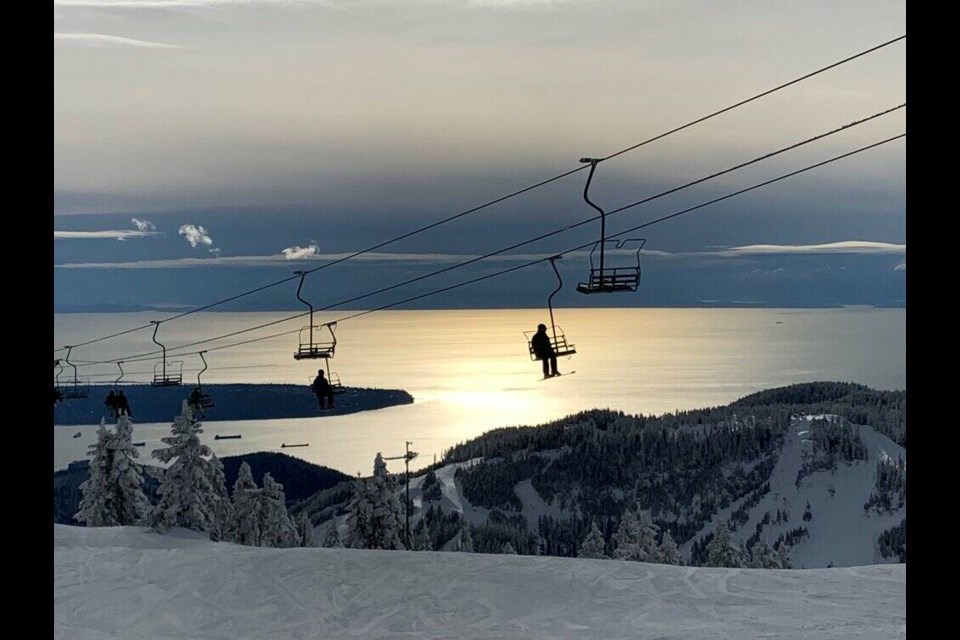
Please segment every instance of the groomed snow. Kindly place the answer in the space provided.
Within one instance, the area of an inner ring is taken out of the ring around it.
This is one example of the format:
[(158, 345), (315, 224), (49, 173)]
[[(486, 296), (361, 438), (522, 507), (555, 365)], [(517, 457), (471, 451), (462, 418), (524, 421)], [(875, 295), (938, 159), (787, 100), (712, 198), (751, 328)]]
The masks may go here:
[(166, 535), (135, 527), (91, 529), (54, 525), (54, 637), (80, 640), (97, 638), (228, 639), (253, 638), (292, 639), (308, 638), (543, 639), (691, 638), (715, 640), (753, 638), (906, 638), (906, 565), (888, 565), (793, 571), (694, 568), (616, 561), (462, 553), (365, 551), (341, 549), (266, 549), (211, 542), (198, 534), (176, 530)]

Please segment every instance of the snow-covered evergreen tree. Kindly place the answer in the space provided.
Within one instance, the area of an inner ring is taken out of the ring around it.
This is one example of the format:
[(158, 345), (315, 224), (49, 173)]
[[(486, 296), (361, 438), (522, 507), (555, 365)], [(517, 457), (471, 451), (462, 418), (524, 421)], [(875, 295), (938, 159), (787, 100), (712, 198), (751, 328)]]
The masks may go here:
[(678, 547), (671, 535), (669, 531), (665, 529), (663, 535), (661, 543), (659, 548), (661, 560), (664, 564), (678, 565), (682, 564), (682, 560), (679, 551)]
[(789, 546), (786, 542), (782, 542), (777, 550), (777, 559), (779, 564), (779, 568), (788, 569), (792, 569), (793, 565), (789, 553)]
[(299, 539), (296, 528), (290, 519), (285, 504), (285, 496), (282, 485), (274, 479), (268, 471), (263, 478), (263, 486), (260, 492), (260, 546), (286, 548), (299, 546)]
[(473, 542), (470, 525), (465, 522), (462, 525), (460, 537), (460, 552), (474, 552)]
[(595, 521), (591, 523), (591, 530), (584, 540), (578, 553), (578, 557), (582, 558), (597, 559), (609, 559), (605, 552), (605, 543), (602, 532), (598, 529)]
[(428, 528), (424, 525), (419, 528), (413, 538), (412, 543), (412, 549), (416, 551), (430, 551), (434, 549), (430, 538)]
[(656, 541), (657, 535), (657, 527), (650, 521), (648, 516), (640, 511), (636, 512), (626, 509), (614, 537), (615, 547), (614, 558), (624, 560), (655, 563), (661, 561), (659, 546)]
[(344, 546), (340, 539), (336, 524), (332, 521), (323, 542), (322, 546), (325, 548), (336, 548)]
[(143, 482), (143, 473), (141, 465), (136, 460), (139, 456), (139, 452), (132, 442), (132, 423), (127, 415), (121, 415), (118, 420), (114, 436), (111, 440), (112, 458), (108, 482), (111, 489), (118, 522), (121, 525), (136, 525), (142, 523), (151, 506), (142, 488)]
[(715, 567), (727, 567), (734, 568), (742, 566), (740, 555), (737, 545), (733, 542), (729, 530), (724, 522), (720, 521), (717, 525), (714, 537), (706, 547), (707, 553), (707, 561), (706, 566)]
[(502, 549), (501, 553), (506, 554), (515, 554), (517, 553), (514, 548), (510, 541), (507, 541), (504, 545)]
[(216, 518), (216, 492), (210, 482), (209, 461), (202, 456), (211, 456), (210, 448), (200, 443), (199, 436), (202, 431), (200, 423), (194, 421), (192, 411), (185, 399), (180, 413), (175, 419), (171, 429), (172, 435), (161, 439), (168, 447), (152, 451), (152, 456), (164, 463), (174, 461), (163, 473), (157, 492), (159, 500), (152, 513), (152, 526), (159, 528), (182, 527), (194, 530), (209, 531)]
[(379, 453), (375, 463), (375, 475), (367, 480), (361, 480), (355, 483), (353, 495), (349, 504), (347, 518), (348, 532), (345, 545), (350, 548), (385, 549), (404, 549), (403, 537), (405, 525), (403, 508), (393, 483), (385, 472), (385, 465)]
[(237, 479), (233, 488), (233, 523), (231, 527), (231, 534), (236, 543), (252, 546), (259, 546), (261, 537), (260, 526), (260, 510), (261, 506), (260, 495), (261, 490), (257, 486), (249, 466), (245, 461), (240, 466)]
[(768, 545), (766, 541), (758, 541), (751, 549), (751, 557), (748, 566), (751, 568), (774, 569), (782, 568), (779, 558), (776, 551)]
[(88, 526), (116, 526), (120, 524), (113, 499), (113, 492), (110, 485), (110, 479), (112, 464), (114, 434), (108, 431), (103, 420), (101, 420), (96, 442), (88, 447), (91, 458), (89, 478), (80, 485), (82, 497), (77, 514), (73, 517), (79, 522), (84, 523)]
[(386, 463), (383, 458), (379, 451), (376, 455), (374, 462), (374, 477), (381, 477), (385, 478), (389, 475), (387, 469)]
[(296, 520), (296, 524), (299, 543), (301, 547), (316, 547), (317, 545), (314, 536), (312, 523), (307, 515), (306, 511), (302, 511)]
[(354, 484), (353, 492), (347, 510), (346, 522), (347, 526), (347, 534), (343, 544), (348, 548), (366, 548), (367, 542), (372, 536), (371, 528), (373, 509), (373, 505), (370, 495), (368, 482), (358, 479)]
[(210, 483), (214, 491), (215, 506), (213, 523), (210, 529), (210, 538), (215, 541), (234, 541), (233, 527), (234, 523), (233, 505), (227, 490), (223, 464), (215, 454), (211, 458), (207, 467)]

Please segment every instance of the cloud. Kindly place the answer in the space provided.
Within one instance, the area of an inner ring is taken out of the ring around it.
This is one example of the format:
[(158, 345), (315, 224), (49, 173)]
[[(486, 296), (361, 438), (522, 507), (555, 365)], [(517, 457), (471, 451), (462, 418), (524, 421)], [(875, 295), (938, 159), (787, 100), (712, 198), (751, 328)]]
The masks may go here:
[(906, 252), (906, 245), (889, 243), (853, 240), (813, 245), (747, 245), (714, 252), (710, 252), (700, 255), (706, 255), (728, 257), (737, 257), (751, 255), (798, 254), (897, 254)]
[(191, 246), (195, 248), (200, 245), (213, 246), (213, 240), (205, 228), (201, 225), (184, 224), (179, 227), (178, 234), (183, 235)]
[(124, 241), (130, 238), (143, 237), (159, 235), (158, 232), (142, 230), (135, 231), (131, 230), (113, 230), (91, 231), (60, 231), (54, 230), (54, 239), (112, 239), (120, 241)]
[(896, 266), (894, 269), (896, 271), (906, 271), (906, 262), (904, 261)]
[(281, 251), (287, 260), (298, 260), (308, 258), (318, 254), (319, 250), (318, 244), (313, 240), (308, 246), (304, 247), (296, 246), (285, 248)]
[[(186, 268), (202, 266), (228, 267), (273, 266), (287, 266), (289, 259), (295, 259), (321, 262), (346, 259), (352, 254), (346, 253), (328, 254), (310, 253), (298, 258), (289, 258), (284, 254), (256, 256), (238, 256), (222, 257), (215, 261), (203, 258), (186, 258), (107, 263), (67, 263), (54, 265), (58, 268), (75, 269), (149, 269)], [(480, 257), (475, 255), (462, 254), (384, 253), (371, 252), (354, 257), (352, 261), (372, 263), (452, 264)], [(514, 254), (484, 259), (485, 263), (528, 261), (543, 259), (553, 254)]]
[(147, 220), (143, 220), (134, 217), (130, 219), (139, 231), (144, 232), (156, 231), (155, 225), (151, 222)]
[(54, 33), (55, 46), (110, 46), (157, 49), (179, 49), (184, 48), (178, 45), (148, 41), (106, 34), (90, 33)]

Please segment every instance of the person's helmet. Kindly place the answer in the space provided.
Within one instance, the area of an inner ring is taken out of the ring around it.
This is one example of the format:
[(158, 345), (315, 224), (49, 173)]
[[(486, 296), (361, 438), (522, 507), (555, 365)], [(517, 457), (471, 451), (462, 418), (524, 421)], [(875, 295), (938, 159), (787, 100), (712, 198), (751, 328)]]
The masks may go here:
[(322, 369), (318, 369), (318, 375), (324, 375), (324, 370)]
[(546, 325), (544, 324), (539, 324), (538, 327), (538, 331), (546, 331)]

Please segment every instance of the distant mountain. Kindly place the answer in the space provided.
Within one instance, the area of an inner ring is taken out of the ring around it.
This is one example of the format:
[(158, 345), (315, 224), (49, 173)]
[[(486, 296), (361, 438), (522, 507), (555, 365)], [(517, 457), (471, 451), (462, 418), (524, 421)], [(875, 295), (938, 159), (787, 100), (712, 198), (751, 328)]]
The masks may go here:
[[(626, 508), (643, 508), (659, 531), (669, 531), (688, 564), (703, 564), (717, 523), (725, 523), (746, 556), (761, 541), (774, 548), (786, 543), (795, 567), (849, 566), (905, 560), (906, 474), (906, 393), (877, 391), (855, 384), (819, 382), (763, 391), (725, 406), (649, 417), (604, 410), (586, 411), (543, 426), (498, 429), (452, 448), (430, 473), (410, 481), (414, 528), (428, 526), (434, 548), (455, 546), (463, 522), (469, 523), (476, 551), (499, 553), (507, 542), (519, 553), (574, 556), (595, 521), (604, 536), (608, 556), (613, 552), (613, 535)], [(302, 506), (321, 527), (320, 540), (330, 526), (344, 527), (342, 495), (328, 491), (306, 500)]]

